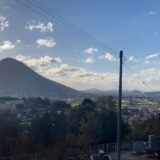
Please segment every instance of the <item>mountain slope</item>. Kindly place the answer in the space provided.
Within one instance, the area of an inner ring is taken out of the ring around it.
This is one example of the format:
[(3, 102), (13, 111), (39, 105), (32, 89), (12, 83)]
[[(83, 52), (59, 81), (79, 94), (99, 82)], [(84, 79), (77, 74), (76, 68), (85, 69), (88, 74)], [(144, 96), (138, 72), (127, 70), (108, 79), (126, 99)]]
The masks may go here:
[(75, 90), (65, 86), (59, 83), (52, 81), (41, 76), (28, 67), (24, 64), (23, 63), (11, 58), (6, 58), (0, 61), (0, 96), (16, 96), (23, 97), (38, 96), (42, 97), (59, 98), (70, 98), (74, 96), (79, 96), (80, 94), (79, 92)]

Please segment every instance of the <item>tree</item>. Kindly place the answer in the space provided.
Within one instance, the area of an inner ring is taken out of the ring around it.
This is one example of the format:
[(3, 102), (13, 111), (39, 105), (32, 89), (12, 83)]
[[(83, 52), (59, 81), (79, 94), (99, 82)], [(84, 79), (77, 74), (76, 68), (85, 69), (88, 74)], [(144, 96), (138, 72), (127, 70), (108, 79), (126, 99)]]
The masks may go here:
[[(103, 97), (99, 98), (96, 102), (96, 105), (92, 111), (88, 112), (87, 113), (85, 118), (81, 120), (81, 125), (80, 132), (81, 130), (81, 135), (80, 135), (82, 143), (94, 144), (107, 143), (111, 143), (116, 142), (117, 134), (117, 114), (115, 109), (116, 107), (112, 97), (108, 96), (110, 97)], [(122, 122), (122, 137), (124, 138), (129, 132), (129, 125)]]
[(153, 136), (154, 134), (154, 138), (159, 141), (160, 139), (160, 114), (144, 121), (138, 122), (140, 121), (136, 121), (132, 127), (132, 129), (130, 135), (128, 136), (128, 140), (131, 141), (143, 140), (146, 141), (148, 140), (148, 135), (152, 134)]
[(55, 110), (62, 110), (63, 111), (71, 108), (71, 106), (67, 103), (65, 101), (61, 101), (57, 100), (59, 101), (53, 101), (51, 105), (51, 107)]
[[(63, 148), (64, 150), (70, 146), (84, 145), (106, 143), (116, 142), (117, 124), (117, 117), (116, 106), (114, 101), (112, 97), (105, 97), (107, 96), (96, 99), (96, 101), (92, 101), (91, 99), (87, 98), (84, 99), (81, 104), (73, 108), (68, 104), (64, 101), (54, 101), (50, 103), (50, 100), (46, 99), (36, 98), (29, 98), (29, 100), (25, 99), (25, 105), (28, 104), (30, 108), (35, 108), (38, 112), (39, 107), (48, 108), (45, 111), (45, 113), (42, 113), (33, 120), (30, 125), (22, 125), (16, 117), (16, 113), (6, 112), (0, 112), (0, 132), (0, 140), (2, 140), (0, 144), (0, 151), (5, 155), (22, 153), (27, 152), (40, 152), (49, 149)], [(129, 132), (129, 128), (127, 124), (122, 123), (122, 132), (125, 133), (121, 136), (125, 137)], [(23, 107), (19, 106), (22, 110), (18, 110), (23, 112)], [(152, 127), (156, 130), (160, 128)], [(160, 121), (158, 119), (157, 123)]]
[(96, 105), (98, 110), (99, 110), (103, 108), (107, 108), (108, 111), (116, 111), (116, 105), (114, 100), (112, 96), (103, 96), (101, 97), (96, 100)]
[(48, 145), (53, 145), (54, 142), (56, 138), (56, 133), (55, 120), (53, 116), (52, 117), (51, 113), (46, 113), (41, 117), (39, 117), (33, 120), (29, 131), (29, 135), (30, 139), (36, 147), (36, 145), (42, 145), (46, 147), (50, 146)]
[(6, 111), (1, 111), (0, 114), (0, 151), (3, 156), (7, 156), (11, 154), (13, 152), (13, 148), (16, 148), (16, 145), (15, 145), (18, 138), (20, 137), (21, 133), (21, 127), (19, 123), (19, 121), (16, 117), (16, 114), (12, 112)]

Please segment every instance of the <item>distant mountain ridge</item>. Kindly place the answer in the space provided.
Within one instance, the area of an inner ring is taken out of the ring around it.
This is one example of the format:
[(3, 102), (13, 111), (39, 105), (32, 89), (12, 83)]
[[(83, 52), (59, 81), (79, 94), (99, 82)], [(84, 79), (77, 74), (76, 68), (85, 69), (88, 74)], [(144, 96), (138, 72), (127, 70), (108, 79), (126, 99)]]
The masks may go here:
[(74, 97), (82, 95), (78, 91), (54, 81), (48, 80), (50, 79), (45, 78), (32, 70), (23, 63), (12, 58), (6, 58), (0, 61), (0, 96), (10, 96), (27, 97), (36, 96), (54, 98), (61, 98), (61, 99)]
[[(74, 99), (82, 99), (86, 97), (89, 97), (94, 99), (98, 96), (107, 95), (117, 96), (118, 94), (118, 90), (104, 90), (93, 88), (86, 90), (77, 91), (77, 90), (71, 88), (54, 81), (48, 79), (40, 75), (28, 67), (23, 63), (12, 58), (6, 58), (0, 61), (0, 96), (22, 97), (30, 97), (35, 96), (52, 98), (59, 99), (65, 99), (69, 98)], [(123, 90), (123, 95), (153, 95), (160, 95), (160, 91), (143, 92), (141, 91), (135, 90), (129, 91), (131, 90)]]
[[(112, 96), (118, 95), (118, 90), (115, 89), (111, 90), (103, 90), (95, 88), (90, 88), (92, 89), (84, 90), (81, 92), (87, 93), (94, 94), (102, 96), (103, 95), (114, 95)], [(143, 94), (145, 93), (138, 90), (123, 90), (122, 93), (123, 91), (123, 95), (128, 94)]]
[[(93, 94), (99, 96), (107, 95), (118, 96), (118, 90), (115, 89), (111, 90), (104, 90), (93, 88), (91, 88), (91, 89), (80, 91), (84, 93)], [(145, 92), (137, 90), (122, 90), (123, 97), (124, 96), (145, 96), (143, 95), (147, 96), (151, 96), (155, 95), (160, 96), (160, 91), (155, 91)]]

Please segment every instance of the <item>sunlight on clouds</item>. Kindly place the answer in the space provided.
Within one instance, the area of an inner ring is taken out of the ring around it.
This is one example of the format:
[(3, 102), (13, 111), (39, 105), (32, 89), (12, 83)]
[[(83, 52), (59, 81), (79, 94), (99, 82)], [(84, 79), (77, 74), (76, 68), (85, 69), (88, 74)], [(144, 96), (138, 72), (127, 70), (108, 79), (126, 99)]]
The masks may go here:
[(8, 41), (3, 41), (1, 46), (0, 44), (0, 52), (4, 50), (9, 50), (15, 48), (15, 45), (11, 43), (13, 42)]
[(160, 54), (158, 53), (154, 53), (156, 54), (152, 54), (146, 57), (146, 59), (150, 59), (158, 56)]
[[(82, 89), (93, 88), (93, 85), (95, 88), (104, 89), (118, 89), (118, 82), (119, 74), (113, 73), (103, 73), (89, 72), (84, 68), (79, 68), (73, 67), (67, 64), (62, 64), (61, 66), (47, 70), (44, 73), (45, 77), (46, 76), (50, 79), (55, 80), (69, 86), (80, 90)], [(143, 81), (154, 89), (160, 89), (159, 85), (158, 80), (160, 81), (160, 70), (154, 69), (156, 68), (150, 68), (152, 69), (143, 70), (139, 73), (135, 74), (133, 74), (129, 76), (125, 74), (123, 76), (123, 82), (124, 86), (122, 86), (128, 90), (135, 90), (133, 89), (149, 91), (147, 90), (149, 90), (143, 82)], [(157, 83), (155, 85), (155, 79)], [(140, 76), (142, 80), (139, 79)]]
[(90, 88), (94, 86), (98, 88), (110, 88), (108, 89), (114, 88), (117, 86), (118, 82), (118, 74), (110, 73), (103, 73), (89, 72), (84, 68), (73, 67), (67, 64), (63, 64), (58, 67), (49, 68), (51, 69), (45, 71), (44, 74), (46, 76), (50, 79), (55, 80), (71, 87), (78, 89), (83, 89)]
[(36, 42), (38, 45), (39, 46), (54, 47), (56, 44), (56, 42), (52, 39), (54, 38), (49, 38), (51, 39), (38, 39)]
[(152, 77), (152, 76), (156, 77), (160, 77), (160, 69), (152, 68), (144, 70), (143, 69), (140, 73), (140, 76), (141, 74), (144, 78), (144, 76), (147, 77)]
[(21, 43), (21, 40), (16, 40), (17, 43)]
[(94, 59), (92, 57), (88, 57), (88, 58), (84, 60), (84, 63), (88, 63), (93, 64), (94, 63)]
[[(81, 90), (86, 89), (93, 88), (93, 85), (96, 88), (109, 90), (112, 89), (118, 89), (118, 85), (119, 75), (118, 73), (109, 73), (111, 72), (104, 73), (100, 73), (92, 71), (88, 71), (84, 68), (80, 67), (75, 67), (68, 64), (62, 63), (62, 61), (60, 57), (53, 58), (49, 56), (47, 56), (41, 57), (36, 59), (36, 58), (27, 57), (22, 55), (17, 55), (16, 59), (21, 61), (25, 63), (28, 66), (45, 77), (54, 81), (56, 81), (63, 84), (76, 89)], [(135, 90), (133, 89), (148, 91), (149, 89), (142, 83), (143, 81), (147, 84), (152, 87), (153, 91), (155, 88), (155, 90), (160, 89), (158, 81), (160, 81), (160, 69), (152, 68), (144, 70), (143, 70), (138, 73), (129, 75), (125, 74), (123, 74), (123, 87), (127, 89), (128, 90)], [(141, 77), (141, 81), (140, 79), (139, 77)]]
[(112, 55), (110, 53), (106, 52), (107, 53), (103, 56), (99, 56), (99, 59), (107, 59), (109, 61), (116, 61), (116, 58)]
[(83, 71), (84, 69), (83, 68), (79, 68), (73, 67), (67, 64), (62, 64), (61, 66), (54, 68), (56, 67), (51, 68), (47, 70), (46, 70), (44, 74), (47, 76), (53, 75), (57, 75), (61, 77), (61, 76), (65, 76), (70, 75), (71, 77), (72, 73), (79, 72)]
[(20, 54), (16, 56), (16, 59), (19, 61), (24, 61), (24, 60), (29, 58), (30, 57), (26, 57), (21, 54)]
[(131, 61), (135, 61), (136, 63), (137, 59), (133, 56), (130, 56), (128, 60)]
[(147, 59), (145, 62), (145, 64), (149, 64), (150, 63)]
[(96, 48), (89, 48), (85, 50), (84, 49), (84, 53), (93, 54), (91, 53), (98, 52), (98, 49)]
[[(142, 91), (159, 90), (160, 88), (160, 69), (153, 68), (149, 68), (151, 69), (148, 69), (140, 71), (140, 73), (134, 74), (128, 77), (127, 75), (123, 80), (128, 82), (128, 88), (131, 89), (144, 90)], [(145, 82), (145, 84), (142, 83)], [(156, 80), (156, 84), (155, 82)]]
[(20, 54), (21, 55), (17, 55), (16, 58), (17, 60), (21, 61), (26, 64), (26, 65), (30, 67), (34, 70), (38, 72), (40, 72), (40, 73), (45, 71), (45, 69), (48, 69), (49, 65), (52, 64), (58, 63), (62, 63), (62, 61), (60, 57), (53, 58), (49, 56), (46, 56), (42, 57), (35, 59), (37, 58), (32, 58), (29, 56), (24, 56)]

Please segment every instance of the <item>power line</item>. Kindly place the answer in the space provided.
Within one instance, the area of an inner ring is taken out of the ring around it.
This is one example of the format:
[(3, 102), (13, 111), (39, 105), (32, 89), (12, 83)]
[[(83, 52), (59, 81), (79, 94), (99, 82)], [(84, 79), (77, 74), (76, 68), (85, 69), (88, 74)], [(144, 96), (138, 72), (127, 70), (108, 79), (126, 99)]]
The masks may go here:
[[(28, 8), (34, 12), (38, 13), (39, 14), (49, 20), (52, 20), (52, 18), (50, 18), (46, 15), (42, 13), (40, 13), (42, 12), (38, 10), (34, 8), (33, 8), (27, 4), (23, 2), (19, 1), (21, 0), (17, 0), (15, 1), (19, 2), (24, 6)], [(61, 26), (74, 34), (75, 34), (79, 37), (87, 41), (93, 45), (95, 45), (99, 47), (101, 46), (97, 45), (93, 42), (78, 34), (74, 32), (69, 28), (68, 28), (63, 24), (60, 23), (56, 21), (57, 24), (61, 25)]]
[[(29, 5), (29, 3), (22, 2), (21, 0), (15, 0), (20, 3), (24, 6), (37, 13), (49, 20), (55, 19), (53, 20), (59, 25), (76, 35), (82, 39), (85, 40), (91, 44), (100, 48), (106, 51), (108, 50), (112, 50), (114, 55), (117, 56), (116, 52), (113, 48), (109, 48), (107, 45), (102, 42), (98, 40), (89, 34), (67, 20), (60, 16), (56, 13), (50, 9), (45, 6), (41, 3), (36, 0), (32, 1), (29, 1), (31, 5)], [(135, 74), (133, 70), (125, 63), (126, 64), (124, 64), (129, 71)], [(138, 77), (137, 77), (142, 83), (143, 84), (148, 87), (145, 81)], [(43, 10), (43, 14), (42, 12)]]
[[(142, 57), (147, 60), (146, 57), (152, 54), (148, 54), (144, 53), (145, 54), (140, 54), (137, 56), (132, 55), (137, 59), (138, 58), (142, 58)], [(159, 54), (159, 52), (151, 52), (155, 54), (157, 54), (155, 53)]]
[[(145, 85), (148, 89), (153, 89), (149, 86), (148, 85), (142, 78), (139, 77), (141, 76), (137, 77), (139, 80), (140, 82), (141, 80), (141, 83)], [(129, 71), (134, 74), (136, 73), (132, 70), (134, 69), (131, 69), (126, 63), (124, 64)], [(143, 56), (148, 56), (145, 54), (140, 55), (142, 56), (136, 56), (136, 58), (142, 57)], [(126, 60), (128, 59), (124, 56)], [(147, 60), (147, 59), (146, 58), (146, 60)]]
[[(142, 84), (146, 86), (146, 88), (151, 89), (151, 87), (149, 87), (147, 83), (139, 76), (137, 76), (137, 77)], [(128, 70), (130, 72), (134, 74), (135, 74), (135, 73), (132, 68), (131, 68), (126, 64), (128, 63), (124, 63), (124, 65)], [(124, 55), (124, 60), (125, 58), (124, 62), (128, 60), (127, 59)], [(139, 55), (138, 57), (140, 57)]]
[[(138, 80), (145, 86), (149, 89), (151, 89), (145, 81), (139, 76), (137, 76)], [(134, 74), (136, 73), (132, 70), (134, 69), (131, 69), (125, 62), (124, 65), (128, 70), (129, 71)]]
[(39, 8), (45, 11), (50, 15), (52, 16), (59, 21), (70, 27), (75, 31), (78, 32), (84, 36), (86, 36), (91, 39), (95, 42), (97, 43), (106, 49), (111, 49), (109, 50), (115, 51), (113, 48), (109, 47), (104, 43), (98, 40), (94, 37), (92, 36), (88, 33), (84, 31), (79, 27), (73, 24), (67, 20), (60, 16), (52, 10), (48, 8), (41, 3), (36, 0), (30, 2), (33, 4), (34, 2), (34, 5), (38, 6)]
[[(20, 3), (24, 6), (37, 13), (49, 20), (55, 19), (53, 20), (57, 22), (56, 23), (60, 25), (64, 28), (76, 35), (82, 39), (83, 39), (95, 46), (97, 46), (97, 47), (102, 49), (106, 51), (108, 50), (112, 50), (112, 51), (114, 50), (110, 48), (110, 49), (106, 47), (106, 45), (102, 42), (99, 41), (95, 38), (86, 32), (83, 31), (78, 27), (74, 25), (68, 21), (61, 17), (56, 14), (52, 11), (46, 7), (42, 6), (42, 4), (38, 2), (39, 3), (33, 2), (35, 1), (29, 2), (33, 5), (32, 6), (28, 4), (30, 3), (25, 3), (20, 0), (15, 0)], [(117, 56), (115, 52), (115, 49), (113, 53), (113, 54)], [(43, 13), (41, 12), (44, 11)]]

